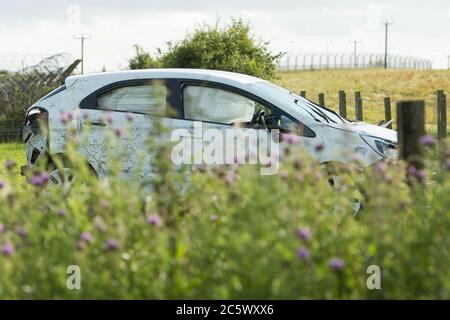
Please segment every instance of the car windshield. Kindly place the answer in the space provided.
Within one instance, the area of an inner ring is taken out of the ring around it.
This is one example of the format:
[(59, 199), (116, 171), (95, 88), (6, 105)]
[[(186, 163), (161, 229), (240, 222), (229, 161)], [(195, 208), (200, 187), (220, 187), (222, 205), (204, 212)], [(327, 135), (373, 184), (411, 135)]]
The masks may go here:
[(308, 113), (314, 120), (318, 122), (335, 123), (342, 123), (347, 121), (332, 110), (321, 106), (311, 101), (277, 85), (271, 83), (266, 81), (262, 81), (254, 84), (257, 88), (262, 89), (273, 96), (280, 96), (286, 99), (292, 100), (296, 105), (300, 107)]

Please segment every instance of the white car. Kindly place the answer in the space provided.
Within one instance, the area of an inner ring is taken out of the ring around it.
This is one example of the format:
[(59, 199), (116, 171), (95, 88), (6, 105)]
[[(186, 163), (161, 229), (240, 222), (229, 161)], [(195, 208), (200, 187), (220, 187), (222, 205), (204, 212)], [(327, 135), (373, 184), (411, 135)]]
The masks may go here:
[[(151, 130), (155, 119), (160, 119), (169, 130), (181, 129), (196, 138), (194, 130), (199, 123), (203, 129), (234, 130), (237, 124), (245, 130), (257, 130), (267, 132), (274, 129), (296, 136), (298, 141), (321, 163), (334, 162), (349, 163), (354, 161), (356, 153), (364, 167), (396, 154), (397, 132), (383, 127), (360, 122), (347, 121), (334, 112), (267, 81), (246, 75), (221, 71), (189, 69), (151, 69), (68, 77), (63, 85), (38, 101), (27, 111), (23, 139), (26, 144), (27, 168), (34, 167), (42, 158), (50, 164), (53, 155), (64, 155), (69, 125), (75, 128), (76, 134), (81, 138), (85, 127), (89, 127), (88, 136), (80, 139), (80, 152), (97, 176), (104, 177), (108, 175), (107, 163), (108, 145), (105, 141), (107, 132), (129, 128), (128, 133), (121, 138), (128, 152), (122, 159), (124, 174), (131, 173), (141, 159), (138, 155), (145, 149), (146, 137)], [(57, 169), (50, 172), (52, 182), (61, 183), (70, 180), (73, 175), (70, 168), (65, 168), (63, 177)], [(143, 160), (141, 177), (151, 175), (150, 161)], [(37, 119), (45, 120), (48, 125), (48, 133), (40, 132)], [(320, 145), (321, 152), (316, 151)]]

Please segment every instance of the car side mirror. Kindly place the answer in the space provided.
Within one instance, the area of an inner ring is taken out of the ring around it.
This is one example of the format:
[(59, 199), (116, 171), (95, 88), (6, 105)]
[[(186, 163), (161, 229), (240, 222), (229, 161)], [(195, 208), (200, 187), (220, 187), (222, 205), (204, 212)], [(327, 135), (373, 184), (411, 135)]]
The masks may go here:
[(281, 125), (281, 117), (277, 115), (273, 114), (267, 114), (269, 115), (264, 115), (264, 119), (266, 127), (268, 130), (275, 129), (280, 129)]

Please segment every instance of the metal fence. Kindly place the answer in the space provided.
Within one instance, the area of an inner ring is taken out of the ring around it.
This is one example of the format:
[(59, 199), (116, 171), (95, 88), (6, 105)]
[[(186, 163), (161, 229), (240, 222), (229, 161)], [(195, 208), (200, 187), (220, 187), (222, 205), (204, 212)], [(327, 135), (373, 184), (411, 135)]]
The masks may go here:
[[(311, 70), (334, 69), (349, 69), (353, 68), (357, 69), (374, 68), (380, 68), (384, 67), (384, 55), (375, 53), (353, 54), (336, 54), (312, 53), (310, 54), (289, 54), (284, 56), (278, 61), (277, 70), (283, 72), (288, 71)], [(387, 68), (392, 69), (405, 69), (418, 70), (431, 69), (433, 62), (430, 60), (414, 57), (394, 55), (389, 55), (387, 61)]]

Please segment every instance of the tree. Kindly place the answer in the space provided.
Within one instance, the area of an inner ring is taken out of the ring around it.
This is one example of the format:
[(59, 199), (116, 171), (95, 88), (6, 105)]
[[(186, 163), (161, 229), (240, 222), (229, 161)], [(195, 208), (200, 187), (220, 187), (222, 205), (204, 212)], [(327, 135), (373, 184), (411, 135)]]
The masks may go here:
[(250, 31), (250, 26), (241, 19), (233, 19), (230, 24), (222, 28), (219, 27), (217, 23), (213, 26), (209, 25), (205, 25), (188, 34), (186, 38), (174, 44), (169, 43), (167, 52), (163, 53), (159, 52), (159, 56), (155, 59), (149, 54), (138, 50), (136, 56), (130, 60), (130, 68), (136, 65), (136, 61), (145, 61), (149, 59), (149, 63), (139, 65), (147, 67), (156, 62), (156, 65), (166, 68), (192, 68), (222, 70), (243, 73), (266, 79), (271, 79), (275, 77), (275, 61), (280, 58), (281, 53), (273, 55), (268, 48), (268, 43), (261, 40), (256, 40)]
[(129, 65), (130, 69), (144, 69), (155, 68), (159, 67), (158, 60), (158, 59), (153, 57), (150, 53), (145, 52), (141, 46), (137, 45), (135, 45), (136, 55), (132, 58), (129, 61)]

